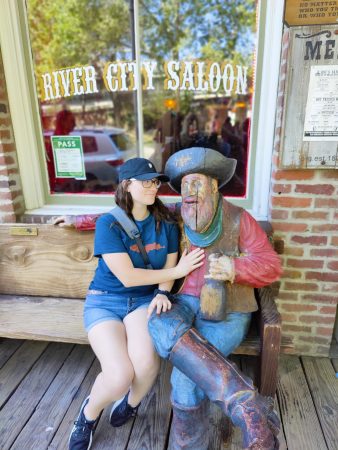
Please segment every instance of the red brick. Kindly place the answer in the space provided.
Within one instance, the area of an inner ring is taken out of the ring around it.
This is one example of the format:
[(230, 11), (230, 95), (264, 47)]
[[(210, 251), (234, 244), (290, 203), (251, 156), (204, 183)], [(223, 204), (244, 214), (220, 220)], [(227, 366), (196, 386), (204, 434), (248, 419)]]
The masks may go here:
[(2, 155), (0, 155), (0, 165), (7, 165), (14, 164), (15, 161), (14, 160), (12, 156)]
[(302, 297), (303, 300), (308, 300), (318, 303), (337, 304), (338, 299), (336, 295), (331, 295), (333, 296), (321, 294), (303, 294)]
[(284, 254), (286, 255), (299, 256), (303, 256), (304, 252), (303, 248), (297, 247), (285, 247), (284, 250)]
[(297, 322), (297, 315), (288, 313), (283, 313), (283, 312), (281, 313), (282, 321), (289, 322)]
[(327, 184), (319, 184), (309, 185), (301, 184), (297, 184), (296, 187), (295, 192), (299, 193), (303, 193), (323, 195), (331, 195), (335, 191), (335, 187), (333, 185)]
[(329, 261), (327, 265), (329, 269), (333, 270), (338, 271), (338, 261)]
[(288, 278), (294, 279), (301, 278), (302, 274), (302, 272), (298, 271), (291, 270), (285, 269), (283, 272), (282, 277), (283, 279)]
[(324, 262), (319, 260), (312, 260), (296, 259), (288, 258), (287, 261), (287, 265), (292, 267), (301, 268), (322, 268), (324, 264)]
[(0, 128), (0, 139), (9, 139), (7, 140), (11, 139), (11, 135), (10, 130), (1, 130)]
[(318, 198), (316, 199), (315, 200), (315, 208), (337, 208), (338, 206), (338, 199), (330, 198), (327, 199), (323, 198)]
[(311, 249), (310, 251), (310, 255), (312, 256), (316, 256), (333, 257), (338, 256), (338, 249)]
[(10, 168), (8, 169), (7, 167), (8, 176), (9, 175), (18, 175), (19, 173), (18, 168), (17, 168), (13, 167), (15, 168)]
[(285, 193), (290, 193), (291, 191), (291, 185), (289, 184), (275, 184), (273, 187), (273, 192), (278, 194)]
[(292, 211), (292, 217), (298, 219), (310, 219), (308, 220), (315, 219), (313, 220), (320, 219), (324, 220), (328, 218), (328, 213), (320, 211), (305, 211), (299, 210), (301, 211)]
[(15, 223), (16, 221), (16, 215), (14, 213), (8, 214), (2, 214), (1, 207), (0, 210), (0, 214), (1, 222), (4, 223)]
[(324, 344), (328, 342), (328, 338), (316, 336), (300, 336), (297, 338), (301, 341), (307, 342), (320, 344)]
[(315, 280), (331, 282), (338, 282), (338, 274), (334, 273), (323, 273), (319, 272), (309, 271), (310, 272), (306, 272), (305, 277), (308, 280)]
[(335, 317), (328, 317), (320, 315), (301, 315), (303, 316), (299, 316), (299, 321), (305, 323), (309, 323), (328, 324), (334, 324), (335, 321)]
[(324, 306), (319, 309), (320, 314), (321, 313), (326, 314), (330, 314), (335, 315), (337, 310), (336, 306)]
[(338, 236), (333, 236), (331, 239), (331, 245), (336, 246), (338, 246)]
[(297, 300), (298, 298), (298, 294), (294, 293), (286, 292), (279, 292), (277, 298), (277, 299), (284, 300)]
[(8, 192), (0, 192), (0, 201), (3, 200), (12, 200), (12, 195), (10, 191), (6, 191)]
[(298, 355), (299, 354), (308, 354), (312, 350), (310, 346), (306, 345), (304, 345), (297, 343), (296, 350)]
[(277, 180), (306, 180), (311, 179), (314, 177), (315, 171), (313, 170), (309, 170), (303, 171), (299, 170), (291, 171), (293, 170), (287, 171), (281, 171), (274, 172), (273, 177)]
[(329, 345), (328, 343), (326, 347), (318, 345), (316, 349), (316, 353), (319, 354), (323, 355), (324, 356), (329, 356), (330, 347), (330, 343)]
[(288, 222), (284, 223), (280, 222), (274, 222), (272, 223), (273, 229), (274, 231), (279, 232), (277, 231), (292, 232), (303, 232), (307, 230), (308, 229), (308, 225), (307, 224), (299, 223), (292, 223)]
[(2, 153), (6, 153), (15, 151), (16, 149), (15, 145), (12, 143), (0, 143), (0, 150)]
[(285, 290), (300, 291), (318, 291), (318, 285), (313, 283), (308, 283), (292, 282), (286, 281), (284, 284), (284, 288)]
[(0, 126), (10, 127), (11, 125), (11, 121), (9, 117), (0, 117)]
[(13, 213), (13, 205), (11, 204), (6, 204), (4, 205), (0, 205), (0, 212), (2, 213), (4, 212), (8, 212)]
[(0, 188), (2, 189), (7, 188), (5, 189), (9, 189), (9, 183), (8, 179), (6, 180), (0, 180)]
[(316, 329), (316, 334), (323, 336), (327, 336), (331, 337), (333, 333), (333, 329), (332, 328), (318, 327)]
[(301, 311), (306, 312), (317, 311), (317, 307), (314, 305), (299, 304), (291, 303), (285, 303), (283, 304), (283, 308), (286, 312), (290, 312)]
[(282, 331), (289, 332), (287, 331), (296, 332), (300, 332), (311, 333), (312, 329), (312, 327), (308, 326), (300, 325), (282, 324)]
[(334, 284), (324, 284), (322, 287), (322, 291), (325, 292), (334, 292), (336, 295), (338, 290), (337, 288), (337, 284), (336, 283)]
[(311, 231), (315, 233), (328, 232), (334, 231), (332, 232), (338, 231), (338, 224), (322, 224), (320, 225), (313, 225)]
[(312, 199), (310, 198), (304, 198), (284, 197), (272, 197), (272, 204), (273, 206), (282, 207), (292, 208), (299, 207), (310, 207), (311, 205)]
[(288, 219), (289, 213), (289, 211), (287, 210), (272, 210), (271, 215), (272, 220), (279, 220)]
[(317, 172), (322, 173), (322, 178), (327, 179), (338, 179), (338, 171), (334, 169), (329, 169), (331, 170), (319, 171)]
[(291, 240), (294, 242), (301, 244), (309, 244), (317, 246), (322, 245), (326, 245), (327, 243), (327, 237), (325, 236), (302, 236), (294, 235), (296, 236), (292, 236)]

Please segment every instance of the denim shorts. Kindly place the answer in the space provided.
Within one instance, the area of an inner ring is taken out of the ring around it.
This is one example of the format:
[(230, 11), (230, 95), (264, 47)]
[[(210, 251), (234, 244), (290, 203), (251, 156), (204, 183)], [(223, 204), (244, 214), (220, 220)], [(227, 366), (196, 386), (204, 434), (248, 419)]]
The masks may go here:
[(122, 321), (128, 314), (140, 308), (147, 308), (154, 297), (153, 294), (146, 296), (136, 298), (108, 293), (105, 291), (100, 291), (96, 290), (94, 291), (88, 291), (84, 305), (84, 325), (87, 332), (95, 325), (102, 322), (112, 320)]

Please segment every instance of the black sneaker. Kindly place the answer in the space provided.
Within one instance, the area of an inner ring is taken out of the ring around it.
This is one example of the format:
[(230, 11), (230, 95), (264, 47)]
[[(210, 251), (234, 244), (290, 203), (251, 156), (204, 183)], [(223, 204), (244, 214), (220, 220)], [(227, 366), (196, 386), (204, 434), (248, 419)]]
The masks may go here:
[(109, 420), (110, 424), (114, 427), (119, 427), (125, 424), (128, 420), (136, 415), (139, 405), (133, 407), (128, 404), (128, 399), (129, 391), (125, 397), (115, 402), (111, 410)]
[(85, 418), (83, 410), (89, 400), (88, 396), (84, 401), (81, 407), (80, 412), (76, 421), (74, 422), (74, 426), (71, 432), (69, 440), (69, 450), (89, 450), (91, 446), (92, 440), (93, 435), (97, 424), (97, 420), (90, 421)]

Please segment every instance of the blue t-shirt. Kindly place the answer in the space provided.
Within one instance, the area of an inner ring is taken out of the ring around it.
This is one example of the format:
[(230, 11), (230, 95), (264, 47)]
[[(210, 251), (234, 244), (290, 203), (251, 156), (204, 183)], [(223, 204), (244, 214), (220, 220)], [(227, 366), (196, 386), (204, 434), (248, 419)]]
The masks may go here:
[[(116, 223), (116, 219), (110, 214), (104, 214), (97, 220), (96, 224), (94, 246), (94, 256), (99, 258), (98, 265), (93, 279), (90, 285), (89, 289), (103, 290), (113, 294), (125, 295), (133, 297), (141, 297), (151, 294), (158, 285), (137, 286), (126, 288), (120, 281), (110, 270), (102, 258), (102, 254), (117, 253), (127, 253), (130, 257), (135, 268), (146, 268), (141, 254), (135, 241), (129, 238), (126, 232)], [(165, 222), (161, 222), (159, 230), (156, 232), (156, 222), (153, 215), (149, 214), (147, 218), (141, 221), (135, 221), (140, 232), (142, 241), (153, 269), (162, 269), (166, 262), (167, 254), (178, 252), (178, 228), (176, 224)]]

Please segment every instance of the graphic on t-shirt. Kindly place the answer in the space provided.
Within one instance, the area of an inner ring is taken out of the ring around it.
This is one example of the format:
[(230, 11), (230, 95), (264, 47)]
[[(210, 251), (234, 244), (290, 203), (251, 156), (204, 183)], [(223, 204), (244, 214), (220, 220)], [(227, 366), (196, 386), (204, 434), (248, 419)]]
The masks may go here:
[[(162, 246), (158, 243), (154, 242), (155, 243), (147, 244), (144, 246), (147, 253), (153, 250), (158, 250), (166, 248), (164, 247), (166, 246)], [(137, 245), (138, 244), (133, 244), (135, 245), (130, 246), (130, 250), (135, 252), (140, 253), (140, 251)]]

